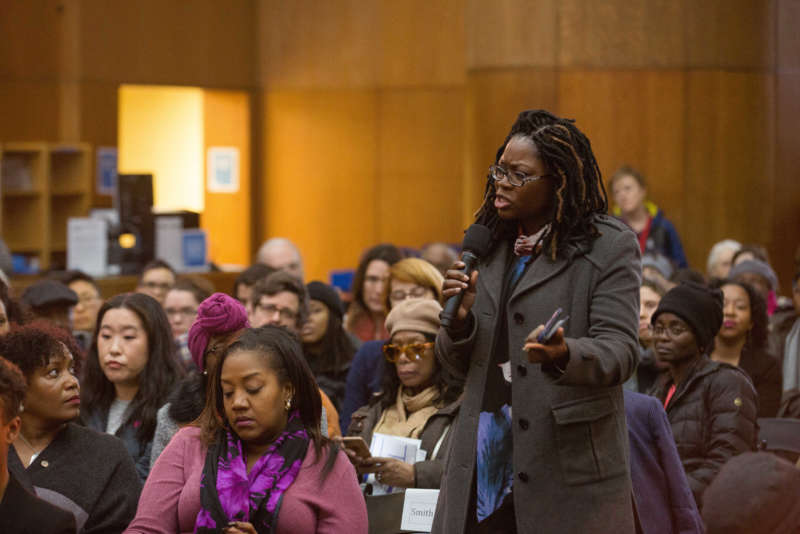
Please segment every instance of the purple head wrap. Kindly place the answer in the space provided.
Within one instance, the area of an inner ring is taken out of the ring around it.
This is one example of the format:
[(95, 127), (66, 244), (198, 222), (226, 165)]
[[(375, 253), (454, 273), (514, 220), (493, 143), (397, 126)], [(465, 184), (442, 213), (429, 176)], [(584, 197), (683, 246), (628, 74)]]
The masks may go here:
[(250, 326), (244, 306), (237, 300), (224, 293), (215, 293), (202, 302), (198, 308), (197, 316), (188, 332), (188, 346), (194, 363), (200, 371), (204, 371), (204, 353), (212, 336), (233, 332)]

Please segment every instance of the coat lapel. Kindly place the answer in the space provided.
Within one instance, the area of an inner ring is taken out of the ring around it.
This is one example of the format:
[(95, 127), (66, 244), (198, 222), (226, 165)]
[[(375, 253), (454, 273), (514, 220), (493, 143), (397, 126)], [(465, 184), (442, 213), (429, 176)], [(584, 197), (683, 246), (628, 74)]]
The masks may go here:
[(569, 246), (563, 253), (558, 253), (555, 262), (541, 254), (528, 268), (514, 290), (509, 301), (510, 302), (529, 291), (544, 283), (558, 274), (566, 268), (571, 262), (573, 257), (579, 250), (573, 246)]
[(483, 286), (483, 293), (487, 294), (496, 312), (499, 308), (499, 300), (503, 287), (503, 280), (510, 247), (505, 243), (500, 243), (495, 247), (495, 251), (485, 264), (479, 267), (478, 286)]

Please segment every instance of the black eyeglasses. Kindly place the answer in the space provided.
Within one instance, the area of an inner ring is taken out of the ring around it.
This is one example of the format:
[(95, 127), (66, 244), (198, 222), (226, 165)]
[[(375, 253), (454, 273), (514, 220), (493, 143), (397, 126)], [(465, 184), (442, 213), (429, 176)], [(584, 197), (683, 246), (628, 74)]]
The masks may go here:
[(405, 345), (386, 344), (383, 348), (384, 355), (387, 361), (391, 363), (396, 363), (400, 358), (402, 354), (405, 354), (410, 361), (417, 361), (428, 355), (428, 350), (434, 347), (434, 342), (430, 342), (420, 343), (418, 342)]
[(681, 335), (689, 329), (682, 326), (675, 324), (671, 324), (666, 327), (660, 324), (659, 324), (652, 327), (652, 331), (655, 336), (660, 336), (666, 333), (670, 338), (675, 338)]
[(489, 169), (491, 176), (495, 182), (498, 182), (507, 179), (510, 185), (516, 187), (520, 187), (529, 182), (534, 182), (550, 175), (546, 174), (539, 176), (531, 176), (521, 172), (508, 170), (498, 165), (492, 165)]

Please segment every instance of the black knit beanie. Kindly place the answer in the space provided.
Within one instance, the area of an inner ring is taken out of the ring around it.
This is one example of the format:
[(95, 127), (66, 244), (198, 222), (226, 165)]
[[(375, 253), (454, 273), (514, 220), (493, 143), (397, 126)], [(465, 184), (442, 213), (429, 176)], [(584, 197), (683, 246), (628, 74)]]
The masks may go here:
[(652, 314), (651, 323), (655, 324), (657, 317), (661, 314), (666, 312), (675, 314), (687, 323), (694, 333), (699, 347), (703, 350), (708, 350), (712, 341), (721, 327), (723, 319), (723, 293), (717, 289), (712, 289), (704, 285), (693, 282), (685, 282), (667, 292), (661, 300), (656, 311)]
[(335, 289), (325, 283), (318, 281), (311, 281), (307, 286), (308, 296), (310, 300), (315, 300), (323, 302), (328, 307), (329, 311), (337, 316), (341, 319), (343, 316), (343, 307), (341, 299)]

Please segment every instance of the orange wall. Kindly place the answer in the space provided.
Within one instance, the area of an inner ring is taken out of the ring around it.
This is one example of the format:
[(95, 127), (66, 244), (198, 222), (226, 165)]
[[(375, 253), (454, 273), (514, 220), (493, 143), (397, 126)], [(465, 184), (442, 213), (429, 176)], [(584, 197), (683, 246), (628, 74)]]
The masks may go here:
[[(239, 151), (239, 190), (234, 193), (212, 193), (204, 186), (205, 209), (201, 217), (201, 226), (209, 234), (209, 255), (219, 264), (233, 264), (247, 266), (251, 260), (251, 208), (250, 97), (245, 91), (205, 90), (203, 94), (204, 108), (204, 169), (207, 164), (208, 148), (214, 146), (236, 147)], [(207, 168), (203, 178), (205, 183), (207, 179)]]

